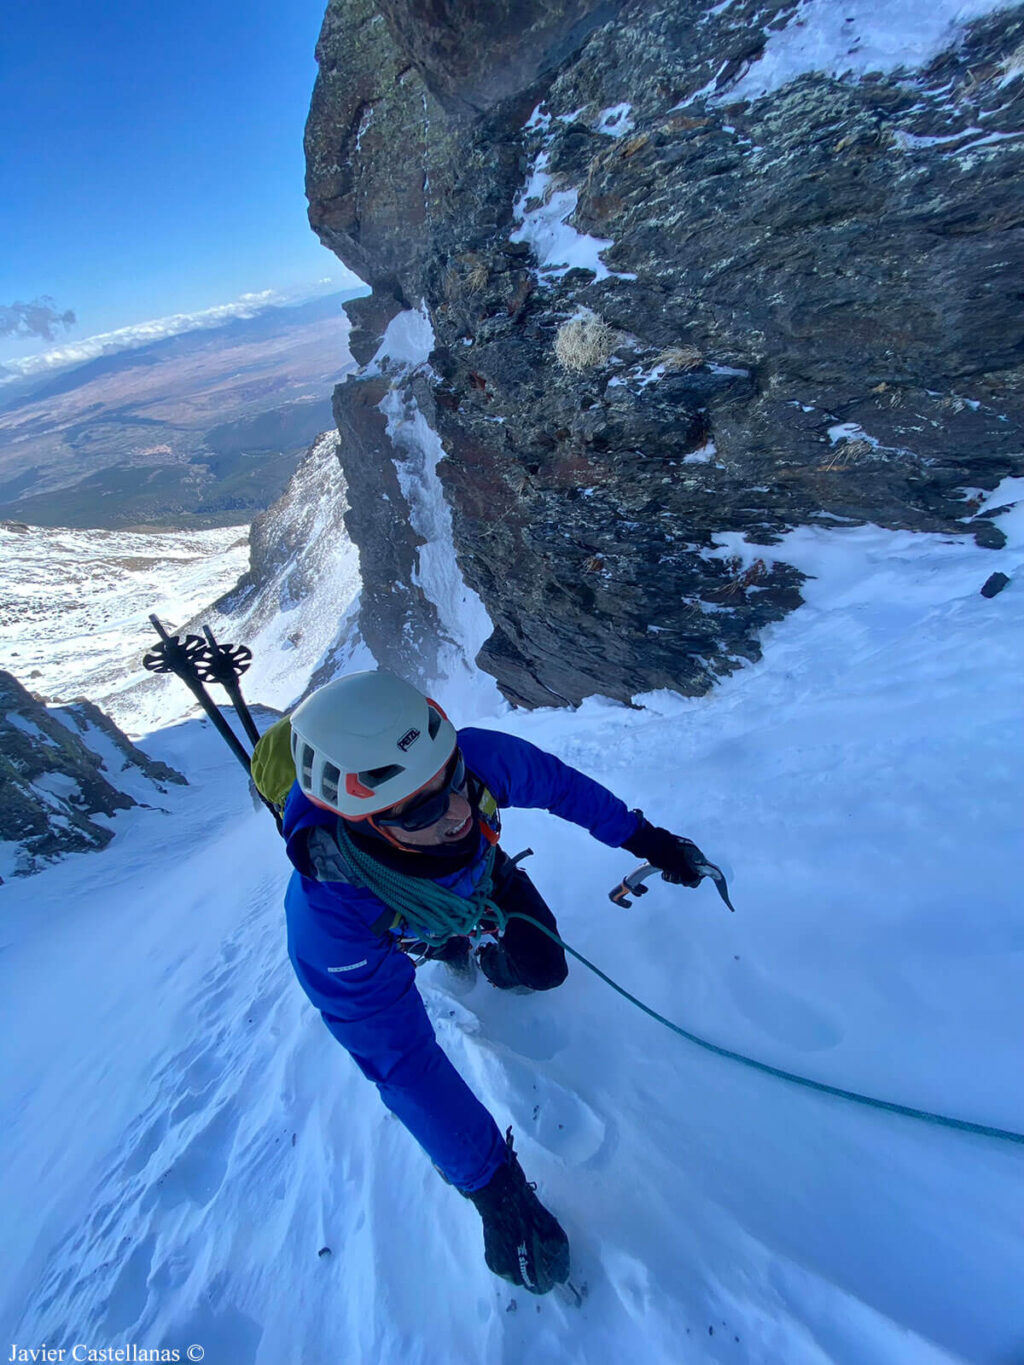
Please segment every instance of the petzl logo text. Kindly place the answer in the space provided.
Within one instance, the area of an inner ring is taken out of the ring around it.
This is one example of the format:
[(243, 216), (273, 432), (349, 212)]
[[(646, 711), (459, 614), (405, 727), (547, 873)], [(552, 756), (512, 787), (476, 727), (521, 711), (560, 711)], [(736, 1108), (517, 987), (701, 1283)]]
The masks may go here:
[(417, 729), (413, 728), (408, 731), (398, 742), (398, 746), (403, 752), (407, 752), (411, 746), (419, 737), (421, 732)]

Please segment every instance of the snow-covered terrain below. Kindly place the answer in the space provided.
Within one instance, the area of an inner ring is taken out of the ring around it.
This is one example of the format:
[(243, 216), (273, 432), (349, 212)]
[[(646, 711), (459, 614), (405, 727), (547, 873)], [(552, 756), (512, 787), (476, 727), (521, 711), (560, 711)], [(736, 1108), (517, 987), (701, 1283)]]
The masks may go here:
[[(171, 815), (129, 811), (103, 855), (82, 855), (3, 891), (6, 1124), (0, 1143), (2, 1321), (11, 1344), (205, 1350), (206, 1361), (246, 1365), (338, 1361), (763, 1362), (772, 1365), (934, 1365), (955, 1360), (1001, 1365), (1024, 1358), (1024, 1147), (826, 1097), (707, 1054), (640, 1013), (576, 963), (559, 991), (524, 998), (455, 984), (438, 963), (421, 969), (420, 985), (442, 1044), (501, 1124), (512, 1123), (527, 1172), (570, 1233), (582, 1307), (514, 1291), (485, 1269), (477, 1213), (440, 1179), (301, 996), (286, 959), (281, 898), (289, 870), (266, 813), (253, 810), (236, 765), (207, 727), (191, 720), (152, 737), (151, 752), (187, 772), (192, 786), (167, 794)], [(634, 860), (537, 811), (509, 812), (503, 844), (537, 849), (528, 869), (556, 912), (566, 940), (661, 1013), (710, 1040), (808, 1077), (916, 1107), (1024, 1133), (1020, 1072), (1024, 922), (1019, 887), (1024, 500), (998, 518), (1009, 546), (996, 554), (967, 541), (866, 528), (796, 531), (773, 551), (808, 572), (807, 605), (767, 632), (764, 658), (698, 700), (657, 693), (639, 711), (593, 699), (575, 712), (498, 713), (489, 684), (446, 697), (457, 721), (500, 725), (554, 750), (726, 864), (737, 913), (730, 916), (707, 883), (694, 892), (659, 882), (627, 912), (606, 897)], [(991, 601), (978, 590), (994, 569), (1013, 581)], [(989, 507), (1024, 497), (1021, 481), (1006, 481)]]
[[(142, 655), (159, 641), (148, 618), (154, 612), (169, 630), (184, 634), (209, 624), (221, 642), (248, 645), (255, 658), (242, 683), (249, 702), (282, 709), (295, 701), (341, 639), (347, 642), (348, 657), (373, 663), (355, 644), (353, 619), (360, 586), (357, 552), (345, 532), (346, 489), (337, 459), (337, 432), (321, 435), (296, 470), (284, 496), (248, 529), (235, 527), (207, 531), (129, 532), (0, 526), (0, 663), (32, 691), (56, 702), (84, 695), (101, 707), (128, 733), (136, 737), (199, 712), (190, 693), (173, 675), (155, 676), (142, 668)], [(251, 547), (259, 554), (259, 573), (249, 575)]]
[(158, 640), (147, 618), (152, 611), (170, 622), (182, 622), (232, 588), (248, 567), (248, 530), (237, 526), (204, 531), (123, 531), (56, 529), (0, 523), (0, 663), (29, 689), (54, 701), (69, 701), (82, 695), (117, 714), (109, 699), (123, 685), (126, 673), (139, 673), (142, 653)]
[[(355, 619), (360, 588), (358, 553), (345, 531), (346, 487), (337, 458), (337, 432), (322, 433), (299, 465), (283, 497), (253, 524), (248, 544), (256, 572), (246, 574), (239, 588), (214, 604), (211, 596), (189, 613), (168, 617), (176, 633), (198, 633), (209, 624), (219, 642), (245, 645), (253, 652), (252, 664), (241, 680), (247, 701), (282, 710), (295, 703), (320, 669), (329, 668), (336, 649), (344, 649), (348, 658), (370, 668), (374, 662), (359, 645)], [(189, 692), (174, 675), (155, 676), (141, 669), (137, 640), (122, 642), (123, 656), (131, 662), (103, 703), (129, 734), (140, 735), (199, 712)], [(144, 649), (156, 641), (148, 622)], [(225, 694), (213, 687), (218, 703), (226, 701)]]

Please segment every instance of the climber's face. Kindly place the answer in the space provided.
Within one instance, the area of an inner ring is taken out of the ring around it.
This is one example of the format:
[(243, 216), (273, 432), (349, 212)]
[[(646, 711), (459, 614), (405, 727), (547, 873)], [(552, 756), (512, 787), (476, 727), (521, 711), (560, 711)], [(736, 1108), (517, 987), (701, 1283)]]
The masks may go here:
[(442, 845), (460, 840), (469, 833), (472, 822), (471, 806), (466, 794), (467, 776), (461, 753), (457, 748), (448, 763), (419, 791), (374, 818), (375, 822), (401, 843), (413, 847)]

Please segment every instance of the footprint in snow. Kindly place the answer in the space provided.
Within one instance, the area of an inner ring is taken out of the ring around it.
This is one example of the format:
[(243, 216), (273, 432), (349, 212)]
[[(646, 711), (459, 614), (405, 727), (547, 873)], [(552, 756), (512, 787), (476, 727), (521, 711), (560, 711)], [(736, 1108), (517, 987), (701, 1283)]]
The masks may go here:
[(467, 1080), (493, 1110), (507, 1116), (517, 1134), (535, 1141), (568, 1165), (592, 1164), (614, 1140), (614, 1126), (598, 1114), (581, 1096), (544, 1074), (543, 1069), (525, 1061), (502, 1045), (479, 1035), (474, 1040), (478, 1045), (467, 1057)]

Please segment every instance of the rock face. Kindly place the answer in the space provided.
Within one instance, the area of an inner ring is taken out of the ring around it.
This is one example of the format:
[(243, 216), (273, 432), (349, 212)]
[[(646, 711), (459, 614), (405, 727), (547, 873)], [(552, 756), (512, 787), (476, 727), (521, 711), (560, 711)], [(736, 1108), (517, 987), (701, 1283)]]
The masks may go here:
[[(109, 816), (138, 804), (143, 788), (148, 795), (166, 791), (166, 783), (185, 784), (186, 778), (166, 765), (149, 758), (91, 703), (84, 700), (63, 708), (48, 708), (33, 698), (12, 675), (0, 670), (0, 846), (5, 874), (26, 875), (67, 853), (104, 848), (114, 832), (91, 817)], [(122, 789), (125, 785), (136, 788), (135, 797)]]
[(284, 709), (336, 671), (335, 655), (354, 648), (355, 621), (348, 625), (350, 610), (359, 593), (358, 556), (345, 531), (346, 487), (338, 463), (339, 434), (332, 431), (321, 434), (295, 472), (284, 495), (253, 522), (250, 532), (250, 568), (237, 587), (183, 629), (199, 633), (203, 622), (209, 622), (222, 638), (243, 641), (253, 647), (254, 661), (243, 681), (249, 699)]
[[(443, 441), (442, 477), (464, 580), (481, 596), (495, 628), (479, 659), (518, 704), (574, 703), (593, 691), (624, 699), (658, 686), (696, 693), (758, 651), (758, 631), (801, 603), (798, 571), (756, 555), (794, 525), (844, 526), (868, 520), (890, 527), (971, 534), (993, 550), (1004, 542), (995, 520), (977, 517), (977, 492), (1022, 469), (1024, 204), (1024, 6), (995, 11), (937, 41), (923, 68), (857, 75), (807, 71), (785, 80), (785, 54), (798, 50), (802, 10), (781, 0), (678, 4), (461, 6), (407, 0), (331, 0), (318, 49), (320, 72), (307, 131), (307, 185), (313, 229), (375, 292), (353, 306), (353, 354), (366, 369), (334, 394), (351, 508), (347, 524), (363, 558), (365, 638), (429, 635), (428, 604), (398, 601), (396, 585), (414, 596), (418, 547), (384, 413), (397, 402), (414, 405)], [(422, 302), (434, 331), (429, 367), (371, 362), (388, 322)], [(521, 46), (508, 25), (513, 9), (521, 17)]]

